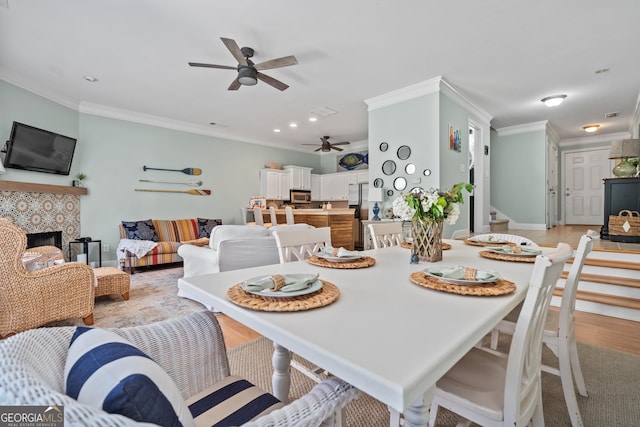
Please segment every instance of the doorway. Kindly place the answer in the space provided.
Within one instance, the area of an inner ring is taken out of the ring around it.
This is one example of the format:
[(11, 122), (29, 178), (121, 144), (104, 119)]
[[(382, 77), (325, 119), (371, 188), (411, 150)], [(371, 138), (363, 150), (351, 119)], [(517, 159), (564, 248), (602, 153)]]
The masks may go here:
[(602, 225), (604, 216), (604, 188), (602, 180), (611, 176), (611, 163), (608, 158), (609, 148), (590, 150), (582, 150), (563, 153), (564, 203), (565, 224)]

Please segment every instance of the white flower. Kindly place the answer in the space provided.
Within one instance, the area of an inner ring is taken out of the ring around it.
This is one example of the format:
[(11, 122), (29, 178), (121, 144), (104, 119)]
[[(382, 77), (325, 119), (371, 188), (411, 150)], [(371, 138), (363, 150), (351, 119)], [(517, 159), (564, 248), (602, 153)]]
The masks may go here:
[(451, 203), (450, 206), (450, 211), (446, 219), (447, 223), (450, 225), (452, 225), (456, 223), (459, 217), (460, 213), (460, 208), (458, 203)]
[(407, 220), (407, 221), (412, 219), (415, 213), (415, 209), (410, 208), (405, 199), (403, 195), (394, 200), (392, 207), (394, 216), (398, 217), (403, 220)]

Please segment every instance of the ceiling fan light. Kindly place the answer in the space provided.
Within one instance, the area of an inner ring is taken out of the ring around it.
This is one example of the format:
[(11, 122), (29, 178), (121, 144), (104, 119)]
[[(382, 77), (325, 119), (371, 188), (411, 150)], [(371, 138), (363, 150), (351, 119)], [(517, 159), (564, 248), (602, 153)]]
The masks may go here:
[(561, 94), (563, 95), (559, 95), (549, 96), (542, 99), (540, 100), (548, 107), (554, 107), (560, 105), (564, 100), (567, 96), (568, 95)]
[(257, 84), (257, 72), (253, 67), (240, 66), (238, 71), (238, 75), (237, 80), (240, 84), (250, 86)]

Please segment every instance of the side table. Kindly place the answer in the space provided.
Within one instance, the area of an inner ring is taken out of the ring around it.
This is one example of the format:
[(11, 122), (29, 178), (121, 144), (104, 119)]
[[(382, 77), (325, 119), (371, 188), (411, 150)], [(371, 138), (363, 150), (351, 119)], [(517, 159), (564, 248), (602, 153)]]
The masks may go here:
[(74, 240), (69, 242), (69, 260), (71, 261), (73, 260), (71, 255), (72, 253), (72, 245), (76, 245), (81, 244), (83, 247), (82, 253), (86, 254), (86, 264), (90, 266), (89, 253), (89, 245), (94, 244), (98, 244), (98, 262), (97, 267), (102, 267), (102, 259), (101, 250), (102, 246), (101, 244), (101, 240), (97, 240), (85, 241)]

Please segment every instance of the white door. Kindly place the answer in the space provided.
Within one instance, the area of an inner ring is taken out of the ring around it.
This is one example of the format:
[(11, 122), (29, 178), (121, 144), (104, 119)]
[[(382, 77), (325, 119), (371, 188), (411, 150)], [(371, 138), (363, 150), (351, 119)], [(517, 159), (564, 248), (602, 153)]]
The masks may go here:
[(604, 199), (604, 190), (603, 179), (611, 176), (610, 162), (608, 158), (609, 148), (589, 151), (571, 152), (565, 154), (564, 166), (565, 188), (565, 224), (603, 225)]
[(548, 154), (547, 192), (547, 228), (552, 228), (558, 224), (558, 176), (557, 172), (558, 162), (558, 149), (556, 145), (552, 143), (548, 143)]

